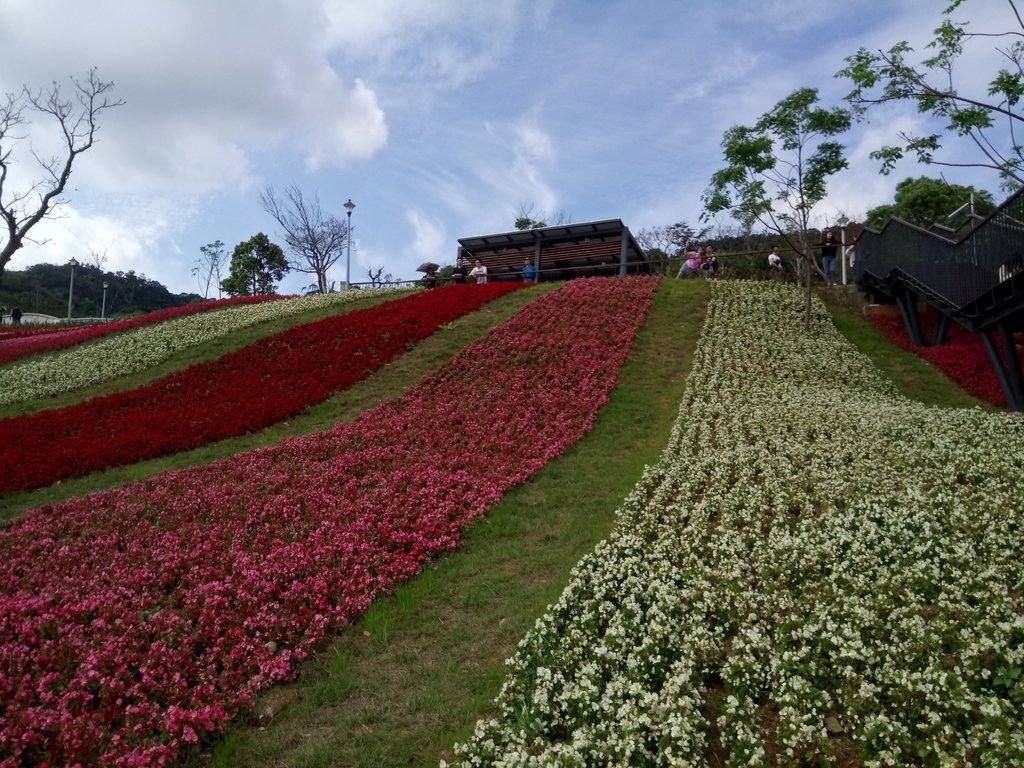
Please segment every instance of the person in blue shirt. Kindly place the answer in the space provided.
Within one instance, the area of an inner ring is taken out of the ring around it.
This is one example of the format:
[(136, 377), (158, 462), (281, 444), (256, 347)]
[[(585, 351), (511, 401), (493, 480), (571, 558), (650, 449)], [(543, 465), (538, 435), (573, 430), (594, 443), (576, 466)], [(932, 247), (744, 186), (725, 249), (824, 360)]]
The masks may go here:
[(536, 269), (531, 259), (528, 258), (524, 260), (522, 271), (522, 278), (524, 282), (534, 282), (536, 279)]

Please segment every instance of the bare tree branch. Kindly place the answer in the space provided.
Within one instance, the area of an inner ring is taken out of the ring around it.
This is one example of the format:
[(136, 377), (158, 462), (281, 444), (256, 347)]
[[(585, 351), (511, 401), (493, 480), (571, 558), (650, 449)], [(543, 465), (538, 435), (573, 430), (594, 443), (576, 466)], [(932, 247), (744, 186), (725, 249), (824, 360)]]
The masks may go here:
[(297, 186), (289, 185), (281, 199), (272, 187), (267, 187), (259, 198), (265, 211), (275, 219), (283, 231), (285, 243), (294, 256), (290, 264), (295, 271), (316, 276), (316, 289), (323, 294), (329, 290), (327, 271), (343, 255), (349, 232), (347, 224), (333, 215), (324, 215), (317, 195), (308, 200)]
[[(123, 105), (125, 101), (109, 96), (115, 83), (100, 80), (94, 67), (84, 80), (70, 78), (75, 90), (70, 97), (65, 97), (60, 85), (55, 82), (47, 89), (32, 91), (25, 85), (19, 95), (9, 94), (0, 106), (0, 217), (4, 224), (0, 250), (0, 276), (17, 250), (22, 248), (32, 228), (45, 218), (51, 218), (55, 208), (66, 202), (62, 199), (76, 159), (94, 145), (99, 125), (98, 118), (106, 110)], [(13, 163), (13, 147), (30, 136), (21, 128), (30, 124), (27, 112), (36, 112), (50, 117), (62, 139), (63, 149), (60, 155), (44, 160), (30, 146), (30, 151), (43, 173), (43, 178), (27, 181), (18, 188), (12, 189), (10, 173)]]

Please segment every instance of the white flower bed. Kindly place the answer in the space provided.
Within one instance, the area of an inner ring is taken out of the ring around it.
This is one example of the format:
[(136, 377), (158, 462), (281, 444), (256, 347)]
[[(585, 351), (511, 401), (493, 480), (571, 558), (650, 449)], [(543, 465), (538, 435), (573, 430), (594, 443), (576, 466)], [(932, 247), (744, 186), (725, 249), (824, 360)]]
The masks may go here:
[(75, 347), (46, 358), (31, 360), (0, 370), (0, 406), (66, 392), (144, 370), (160, 363), (186, 348), (198, 345), (243, 328), (321, 308), (341, 305), (366, 297), (394, 293), (395, 289), (380, 288), (329, 294), (318, 294), (233, 307), (175, 318), (154, 326), (145, 326), (80, 347)]
[(623, 503), (615, 532), (579, 563), (565, 592), (520, 644), (499, 697), (500, 718), (478, 723), (473, 740), (457, 748), (457, 764), (490, 766), (705, 765), (724, 758), (730, 766), (821, 765), (860, 760), (866, 766), (1024, 765), (1024, 420), (1018, 415), (928, 408), (903, 399), (837, 331), (819, 304), (810, 335), (802, 330), (801, 294), (782, 285), (718, 282), (669, 448)]

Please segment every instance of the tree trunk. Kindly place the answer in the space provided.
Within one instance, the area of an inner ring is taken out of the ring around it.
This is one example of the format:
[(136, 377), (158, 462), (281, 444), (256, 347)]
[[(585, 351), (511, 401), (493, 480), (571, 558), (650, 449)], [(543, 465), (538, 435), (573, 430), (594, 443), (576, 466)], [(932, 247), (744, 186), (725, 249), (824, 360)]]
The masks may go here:
[(805, 316), (805, 330), (809, 332), (811, 327), (812, 293), (812, 257), (809, 252), (805, 254), (806, 272), (806, 293)]

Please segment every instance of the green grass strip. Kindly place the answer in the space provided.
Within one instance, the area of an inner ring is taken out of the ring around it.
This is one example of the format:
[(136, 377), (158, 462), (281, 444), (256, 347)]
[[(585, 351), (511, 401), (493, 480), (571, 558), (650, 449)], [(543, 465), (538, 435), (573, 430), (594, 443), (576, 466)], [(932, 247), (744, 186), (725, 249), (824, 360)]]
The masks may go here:
[[(66, 480), (43, 489), (0, 495), (0, 523), (33, 507), (140, 479), (161, 471), (210, 462), (236, 453), (261, 447), (288, 437), (326, 429), (343, 420), (348, 421), (386, 399), (399, 396), (423, 376), (437, 368), (464, 347), (513, 314), (524, 304), (558, 285), (553, 282), (517, 291), (491, 302), (480, 309), (444, 326), (408, 352), (394, 359), (373, 375), (297, 416), (263, 430), (160, 458), (98, 472), (83, 477)], [(259, 331), (246, 329), (218, 341), (216, 349), (222, 354), (252, 342)], [(284, 330), (280, 323), (274, 323), (273, 330), (265, 327), (261, 335)], [(182, 368), (196, 359), (178, 357), (177, 361)], [(303, 314), (292, 322), (306, 322), (313, 318)], [(195, 354), (205, 357), (213, 352), (208, 349)]]
[(459, 552), (439, 560), (370, 609), (361, 622), (342, 632), (334, 643), (302, 670), (299, 682), (270, 691), (255, 707), (259, 724), (234, 727), (209, 758), (196, 756), (194, 763), (227, 766), (287, 765), (292, 766), (435, 766), (457, 740), (467, 738), (477, 718), (489, 713), (504, 673), (503, 662), (538, 615), (563, 590), (572, 566), (611, 530), (615, 508), (639, 479), (645, 465), (656, 461), (667, 440), (703, 320), (709, 286), (701, 281), (663, 281), (618, 385), (589, 435), (510, 494), (484, 518), (469, 529)]

